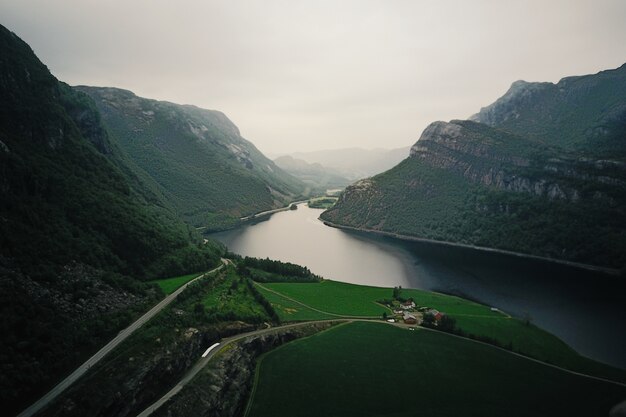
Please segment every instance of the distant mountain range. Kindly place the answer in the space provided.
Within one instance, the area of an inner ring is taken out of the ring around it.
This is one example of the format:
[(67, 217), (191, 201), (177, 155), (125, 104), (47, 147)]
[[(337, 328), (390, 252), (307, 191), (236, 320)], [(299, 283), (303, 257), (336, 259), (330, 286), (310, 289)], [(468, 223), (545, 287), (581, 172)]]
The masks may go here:
[(328, 189), (344, 188), (353, 181), (343, 176), (335, 169), (326, 167), (318, 163), (310, 163), (302, 159), (296, 159), (289, 155), (285, 155), (274, 159), (274, 163), (282, 169), (310, 186), (312, 190), (317, 190), (321, 193)]
[(348, 187), (335, 206), (323, 214), (322, 218), (335, 224), (394, 233), (435, 240), (502, 249), (590, 264), (621, 268), (626, 265), (626, 65), (592, 75), (564, 78), (556, 84), (516, 81), (504, 96), (466, 121), (435, 122), (428, 126), (411, 149), (410, 157), (386, 172)]
[(370, 150), (359, 148), (349, 148), (325, 150), (308, 152), (298, 152), (289, 154), (292, 158), (302, 160), (310, 164), (319, 164), (335, 173), (352, 181), (372, 176), (383, 172), (391, 168), (409, 156), (410, 147), (393, 149), (374, 149)]

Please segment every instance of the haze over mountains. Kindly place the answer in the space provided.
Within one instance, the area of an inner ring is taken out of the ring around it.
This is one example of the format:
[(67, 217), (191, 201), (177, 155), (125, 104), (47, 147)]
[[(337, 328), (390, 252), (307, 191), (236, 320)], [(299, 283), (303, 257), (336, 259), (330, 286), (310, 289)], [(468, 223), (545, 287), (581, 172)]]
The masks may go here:
[(626, 93), (626, 65), (592, 75), (565, 78), (556, 84), (515, 82), (504, 96), (466, 121), (435, 122), (426, 128), (411, 150), (410, 157), (389, 171), (348, 187), (335, 206), (322, 215), (325, 220), (347, 226), (397, 233), (428, 239), (503, 249), (591, 264), (620, 268), (626, 265)]
[(335, 171), (340, 175), (352, 181), (381, 173), (393, 167), (408, 156), (410, 147), (406, 147), (393, 149), (370, 149), (354, 148), (332, 149), (308, 152), (297, 152), (289, 154), (292, 158), (303, 160), (311, 164), (320, 164), (324, 167), (329, 168)]
[(133, 316), (155, 302), (159, 295), (141, 281), (207, 269), (215, 265), (225, 248), (213, 241), (204, 241), (193, 227), (219, 228), (234, 224), (240, 216), (280, 206), (305, 192), (305, 184), (283, 172), (240, 135), (237, 128), (222, 113), (135, 97), (131, 92), (110, 88), (73, 88), (55, 79), (26, 43), (0, 25), (0, 278), (3, 286), (0, 349), (2, 356), (1, 400), (8, 412), (16, 411), (43, 393), (43, 389), (127, 324)]
[(213, 230), (231, 226), (241, 217), (282, 206), (301, 196), (305, 188), (304, 184), (283, 171), (261, 153), (252, 143), (241, 137), (238, 128), (221, 112), (138, 97), (131, 92), (114, 88), (104, 88), (80, 86), (75, 89), (87, 94), (93, 99), (112, 138), (140, 170), (142, 179), (154, 190), (173, 206), (180, 216), (192, 225)]
[(301, 180), (315, 189), (319, 189), (323, 193), (326, 189), (343, 188), (353, 181), (343, 176), (335, 169), (326, 167), (319, 163), (310, 163), (302, 159), (297, 159), (289, 155), (285, 155), (274, 159), (274, 163), (282, 169)]
[[(427, 127), (413, 147), (368, 150), (353, 148), (291, 154), (270, 160), (242, 135), (236, 125), (219, 111), (139, 97), (131, 91), (110, 87), (70, 86), (56, 79), (25, 42), (0, 24), (0, 335), (0, 399), (5, 413), (14, 414), (25, 408), (165, 295), (166, 290), (225, 261), (222, 271), (197, 282), (161, 315), (133, 335), (121, 354), (108, 355), (102, 368), (90, 368), (89, 375), (66, 392), (68, 396), (44, 412), (50, 415), (137, 415), (180, 381), (208, 347), (225, 337), (247, 331), (270, 331), (302, 314), (317, 322), (318, 317), (354, 319), (352, 311), (342, 315), (298, 300), (260, 291), (259, 281), (309, 284), (322, 280), (307, 268), (272, 260), (242, 259), (205, 233), (240, 226), (242, 218), (335, 188), (347, 187), (336, 205), (321, 215), (334, 225), (447, 242), (494, 248), (617, 269), (626, 267), (626, 66), (592, 75), (566, 78), (555, 84), (516, 81), (505, 95), (467, 120), (435, 121)], [(242, 410), (253, 383), (257, 357), (234, 348), (229, 355), (232, 367), (209, 376), (221, 381), (195, 393), (200, 407), (209, 414), (228, 405), (233, 414)], [(477, 306), (488, 320), (478, 328), (515, 323), (520, 329), (503, 331), (508, 337), (544, 347), (529, 335), (539, 329), (485, 306)], [(367, 320), (380, 314), (381, 324), (403, 301), (398, 288), (364, 301)], [(338, 292), (324, 297), (312, 290), (312, 300), (333, 301), (339, 309), (355, 307)], [(263, 239), (261, 245), (280, 239), (294, 246), (307, 235), (288, 228), (287, 234)], [(253, 350), (257, 354), (299, 335), (271, 336)], [(478, 340), (520, 352), (483, 332)], [(422, 318), (432, 295), (415, 291), (424, 299), (421, 310), (413, 312)], [(203, 395), (216, 395), (209, 412)], [(458, 300), (446, 297), (445, 308), (459, 305)], [(176, 406), (190, 414), (186, 399)], [(376, 344), (353, 344), (348, 345), (376, 349)], [(371, 288), (347, 290), (353, 295)], [(406, 331), (407, 336), (432, 332)], [(163, 283), (153, 280), (177, 276)]]

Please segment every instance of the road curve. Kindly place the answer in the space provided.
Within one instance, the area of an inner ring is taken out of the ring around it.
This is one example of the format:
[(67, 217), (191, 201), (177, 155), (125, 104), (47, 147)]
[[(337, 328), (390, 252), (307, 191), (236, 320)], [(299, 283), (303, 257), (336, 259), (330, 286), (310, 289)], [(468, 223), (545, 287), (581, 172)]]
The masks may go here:
[(32, 416), (48, 404), (89, 370), (92, 366), (96, 364), (105, 356), (149, 320), (157, 314), (174, 300), (185, 289), (195, 281), (219, 270), (230, 262), (226, 259), (221, 259), (222, 264), (216, 268), (208, 272), (201, 274), (185, 284), (162, 300), (134, 322), (124, 329), (114, 338), (98, 351), (63, 380), (37, 401), (20, 413), (17, 417), (28, 417)]
[(346, 322), (355, 321), (355, 319), (332, 319), (330, 320), (323, 320), (303, 322), (296, 323), (280, 326), (258, 330), (229, 337), (222, 340), (217, 348), (212, 350), (206, 357), (201, 357), (186, 375), (169, 391), (162, 397), (139, 414), (137, 417), (146, 417), (150, 415), (176, 394), (201, 371), (214, 356), (228, 345), (236, 341), (246, 338), (260, 335), (277, 331), (282, 331), (291, 328), (304, 326), (318, 323), (339, 322)]
[[(148, 417), (170, 399), (180, 392), (184, 386), (192, 380), (207, 364), (214, 356), (231, 343), (250, 337), (296, 327), (315, 324), (332, 322), (343, 323), (359, 321), (374, 322), (379, 322), (378, 319), (374, 319), (365, 317), (357, 318), (342, 318), (301, 322), (239, 334), (223, 339), (217, 348), (211, 350), (206, 357), (201, 357), (187, 374), (169, 391), (158, 400), (136, 416), (139, 417)], [(471, 342), (476, 343), (517, 356), (517, 357), (528, 360), (574, 375), (624, 387), (626, 387), (626, 384), (612, 380), (585, 374), (547, 363), (491, 344), (457, 335), (423, 327), (418, 327), (422, 331), (431, 331), (440, 333), (447, 336), (459, 338)], [(379, 323), (406, 329), (408, 326), (398, 323), (388, 323), (383, 321)]]

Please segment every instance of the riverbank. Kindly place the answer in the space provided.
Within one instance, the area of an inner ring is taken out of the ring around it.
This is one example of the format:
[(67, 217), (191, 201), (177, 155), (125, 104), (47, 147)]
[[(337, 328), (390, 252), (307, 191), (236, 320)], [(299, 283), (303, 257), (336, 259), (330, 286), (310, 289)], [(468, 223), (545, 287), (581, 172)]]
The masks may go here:
[(285, 211), (289, 210), (292, 205), (297, 205), (308, 202), (308, 198), (307, 200), (303, 200), (291, 202), (284, 207), (282, 207), (275, 209), (265, 211), (253, 214), (249, 216), (241, 217), (239, 222), (245, 222), (258, 219), (260, 217), (264, 217), (278, 212)]
[(610, 268), (558, 259), (494, 248), (484, 247), (453, 242), (429, 239), (372, 229), (360, 228), (338, 224), (324, 220), (320, 218), (324, 225), (335, 228), (340, 229), (372, 234), (381, 236), (390, 237), (401, 240), (414, 242), (469, 249), (483, 252), (500, 254), (539, 261), (553, 263), (565, 266), (601, 273), (612, 276), (619, 276), (621, 273), (619, 269)]

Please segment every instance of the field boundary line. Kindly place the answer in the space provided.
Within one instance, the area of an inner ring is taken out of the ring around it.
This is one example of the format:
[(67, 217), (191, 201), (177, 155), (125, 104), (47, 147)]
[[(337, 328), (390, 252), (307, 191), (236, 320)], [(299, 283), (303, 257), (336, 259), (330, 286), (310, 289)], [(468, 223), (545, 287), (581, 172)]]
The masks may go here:
[(353, 319), (377, 319), (381, 317), (377, 316), (367, 316), (345, 315), (324, 311), (311, 306), (299, 301), (279, 292), (269, 288), (255, 281), (254, 284), (265, 290), (285, 299), (305, 307), (316, 312), (324, 314), (331, 316), (342, 318)]

